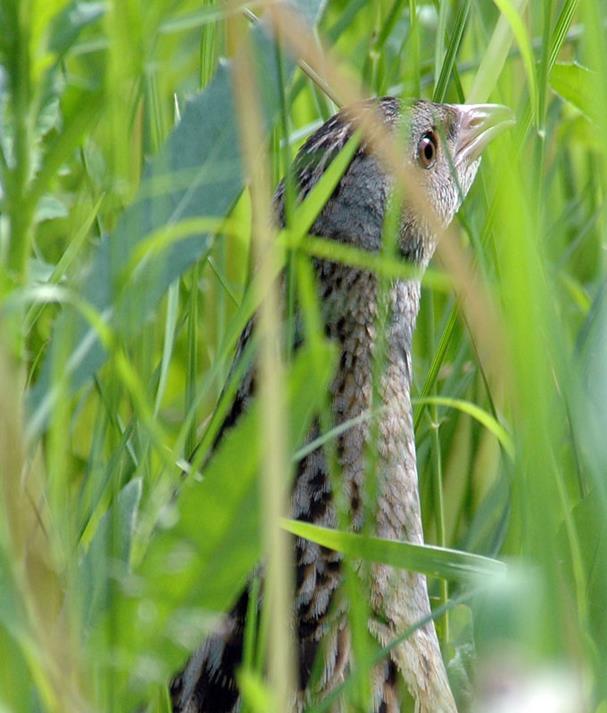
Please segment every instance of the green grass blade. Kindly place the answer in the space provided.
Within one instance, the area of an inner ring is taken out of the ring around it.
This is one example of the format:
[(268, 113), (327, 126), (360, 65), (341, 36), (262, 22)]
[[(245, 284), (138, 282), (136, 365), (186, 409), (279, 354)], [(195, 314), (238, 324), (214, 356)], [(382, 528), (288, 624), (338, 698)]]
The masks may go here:
[(428, 545), (421, 545), (385, 539), (325, 528), (298, 521), (283, 519), (283, 527), (289, 532), (360, 560), (381, 563), (396, 567), (419, 572), (428, 575), (461, 581), (480, 576), (491, 576), (504, 572), (505, 565), (495, 560), (477, 555)]

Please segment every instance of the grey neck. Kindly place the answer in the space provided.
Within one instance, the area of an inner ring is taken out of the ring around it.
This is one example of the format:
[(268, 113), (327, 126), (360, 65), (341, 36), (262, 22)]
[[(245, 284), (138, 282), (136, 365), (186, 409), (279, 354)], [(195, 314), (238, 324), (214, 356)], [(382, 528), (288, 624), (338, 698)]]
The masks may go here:
[[(337, 450), (341, 469), (341, 487), (352, 517), (352, 528), (360, 530), (366, 520), (365, 496), (369, 496), (368, 469), (369, 456), (376, 458), (376, 487), (367, 499), (372, 505), (374, 535), (423, 545), (423, 538), (410, 393), (412, 340), (420, 299), (420, 283), (416, 281), (397, 281), (389, 289), (390, 317), (387, 324), (379, 323), (378, 286), (376, 277), (367, 272), (323, 262), (317, 267), (321, 284), (327, 334), (340, 345), (340, 364), (331, 390), (334, 421), (338, 424), (355, 421), (339, 438)], [(383, 646), (431, 613), (425, 576), (373, 563), (370, 575), (370, 602), (372, 613), (369, 628)], [(431, 622), (416, 630), (410, 638), (393, 652), (392, 657), (403, 674), (409, 690), (420, 704), (419, 713), (456, 713), (434, 626)], [(386, 340), (379, 387), (380, 412), (372, 428), (369, 421), (358, 418), (374, 405), (373, 380), (378, 330)], [(319, 524), (335, 526), (335, 512), (328, 509)], [(314, 494), (307, 493), (310, 503)]]
[[(355, 528), (361, 527), (364, 518), (365, 472), (369, 452), (378, 450), (378, 492), (375, 530), (380, 536), (421, 541), (421, 526), (417, 496), (417, 480), (415, 450), (410, 399), (412, 338), (420, 301), (420, 283), (416, 281), (396, 281), (387, 289), (388, 310), (382, 310), (379, 301), (380, 290), (376, 276), (368, 272), (332, 263), (320, 263), (317, 267), (322, 287), (321, 292), (328, 336), (338, 343), (340, 350), (340, 365), (332, 387), (333, 416), (337, 425), (355, 420), (359, 422), (344, 433), (338, 443), (345, 493), (349, 500)], [(370, 415), (372, 410), (377, 414), (377, 426), (372, 428), (369, 419), (360, 424), (360, 416)], [(373, 373), (381, 373), (377, 398), (373, 394)], [(381, 324), (381, 316), (387, 312), (387, 323)], [(380, 334), (385, 341), (381, 350)]]

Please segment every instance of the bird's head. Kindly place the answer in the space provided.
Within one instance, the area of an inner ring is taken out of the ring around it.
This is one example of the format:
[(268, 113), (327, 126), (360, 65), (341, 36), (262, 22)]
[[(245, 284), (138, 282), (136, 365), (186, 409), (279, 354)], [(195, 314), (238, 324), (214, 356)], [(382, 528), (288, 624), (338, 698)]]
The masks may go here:
[[(446, 225), (450, 223), (474, 181), (481, 159), (482, 152), (492, 138), (513, 123), (513, 115), (509, 107), (493, 104), (443, 104), (420, 100), (410, 105), (409, 110), (401, 112), (401, 121), (404, 125), (403, 130), (408, 137), (409, 163), (418, 169), (415, 174), (423, 196), (431, 205), (438, 218)], [(432, 238), (422, 206), (417, 201), (416, 208), (409, 207), (401, 237), (401, 250), (417, 262), (431, 252), (426, 245), (422, 255), (415, 255), (423, 247), (417, 244), (421, 236)]]
[[(434, 214), (446, 225), (451, 221), (472, 183), (478, 169), (482, 150), (497, 133), (513, 122), (511, 111), (504, 106), (485, 104), (467, 105), (441, 104), (420, 100), (407, 104), (394, 97), (386, 97), (345, 108), (325, 123), (306, 141), (295, 160), (295, 170), (301, 199), (306, 196), (369, 112), (391, 132), (399, 134), (404, 143), (407, 163), (413, 170), (422, 200), (407, 200), (405, 195), (399, 242), (400, 252), (410, 261), (424, 265), (431, 257), (435, 242), (435, 235), (429, 215)], [(372, 142), (365, 137), (334, 191), (319, 215), (312, 229), (312, 233), (374, 251), (381, 249), (386, 207), (394, 185), (394, 179), (389, 177), (390, 170), (372, 148)], [(284, 223), (284, 194), (285, 182), (279, 185), (275, 198), (279, 220)]]

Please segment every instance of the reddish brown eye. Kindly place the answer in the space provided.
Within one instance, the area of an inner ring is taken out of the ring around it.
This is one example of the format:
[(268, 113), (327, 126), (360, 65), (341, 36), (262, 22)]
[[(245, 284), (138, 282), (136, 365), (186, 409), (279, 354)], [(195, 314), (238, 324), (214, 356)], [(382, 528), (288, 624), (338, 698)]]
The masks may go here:
[(418, 144), (418, 159), (421, 166), (426, 169), (431, 167), (435, 162), (437, 151), (437, 141), (436, 134), (432, 131), (428, 131), (423, 135)]

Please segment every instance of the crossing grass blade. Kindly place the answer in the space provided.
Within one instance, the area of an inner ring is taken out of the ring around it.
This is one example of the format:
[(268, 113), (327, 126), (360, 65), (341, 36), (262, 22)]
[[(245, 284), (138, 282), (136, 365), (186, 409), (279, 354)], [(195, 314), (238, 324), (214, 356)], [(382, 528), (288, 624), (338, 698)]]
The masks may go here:
[(387, 564), (392, 566), (415, 571), (431, 576), (463, 581), (469, 581), (475, 577), (485, 577), (504, 573), (505, 565), (489, 558), (427, 545), (418, 545), (356, 534), (317, 526), (308, 523), (285, 519), (282, 522), (284, 529), (291, 533), (348, 555), (354, 559)]

